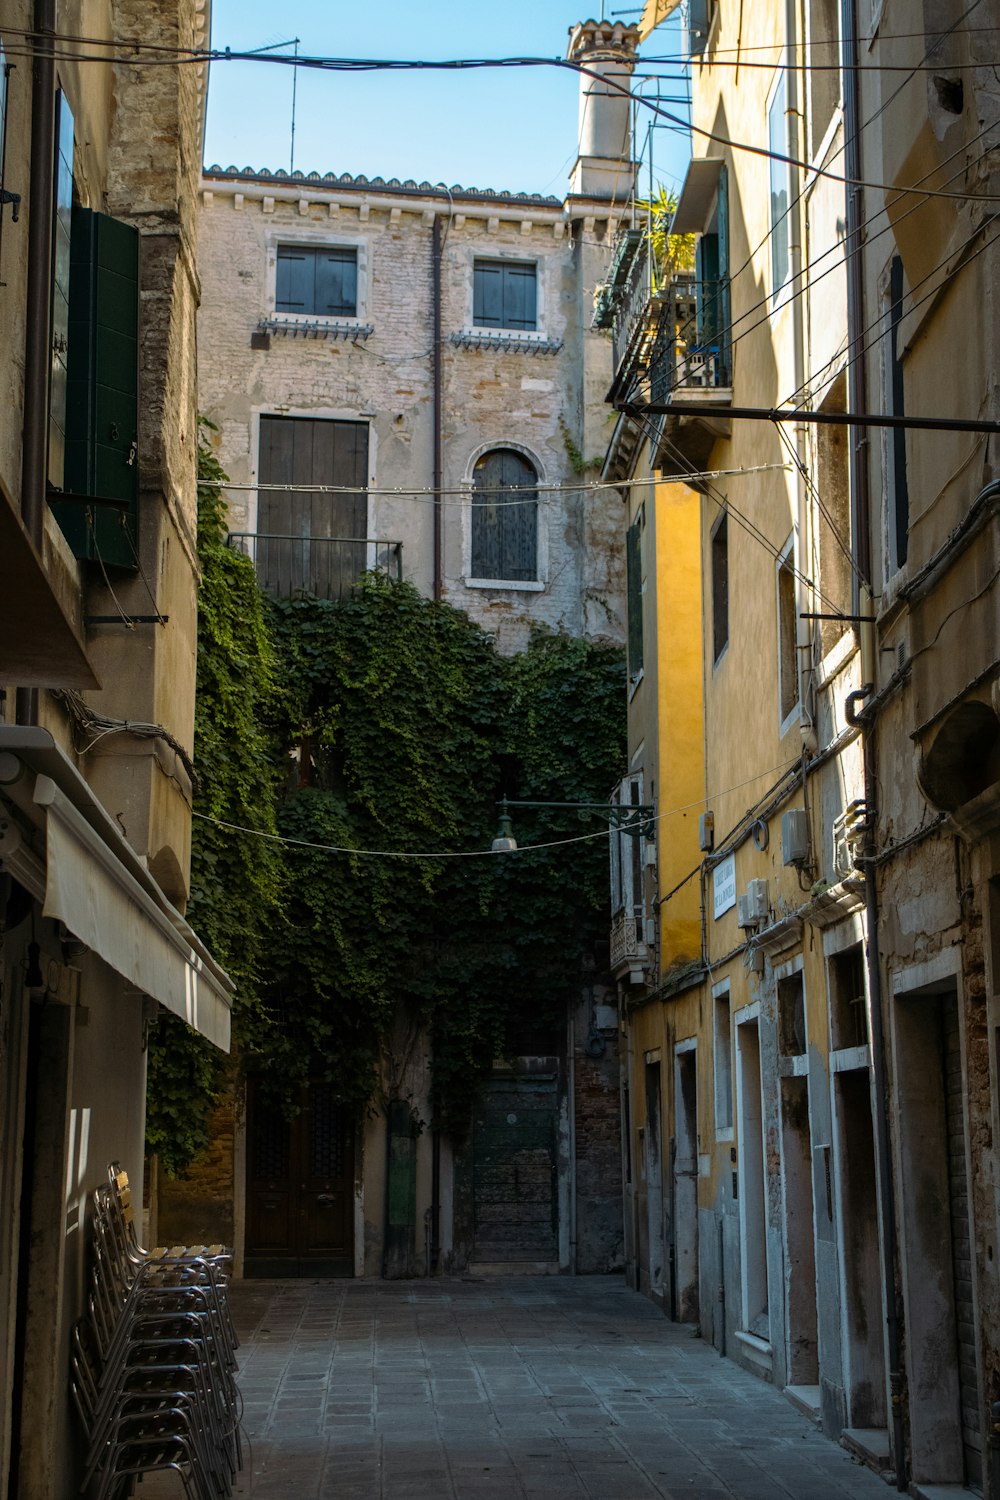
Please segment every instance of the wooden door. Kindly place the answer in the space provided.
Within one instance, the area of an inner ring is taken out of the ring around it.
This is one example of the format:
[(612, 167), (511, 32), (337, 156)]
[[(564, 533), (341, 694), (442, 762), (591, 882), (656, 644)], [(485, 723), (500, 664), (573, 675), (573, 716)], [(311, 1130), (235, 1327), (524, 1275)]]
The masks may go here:
[(474, 1255), (477, 1262), (556, 1261), (558, 1257), (557, 1123), (559, 1106), (558, 1075), (524, 1077), (506, 1075), (491, 1079), (477, 1107), (474, 1130)]
[[(287, 597), (301, 590), (325, 599), (339, 599), (348, 593), (367, 565), (367, 522), (368, 430), (367, 423), (331, 420), (264, 416), (260, 426), (257, 568), (262, 587), (275, 597)], [(338, 493), (267, 488), (271, 485), (347, 487)]]
[(247, 1183), (245, 1276), (336, 1277), (353, 1275), (354, 1128), (352, 1116), (339, 1105), (330, 1084), (312, 1082), (301, 1113), (290, 1122), (264, 1097), (255, 1079), (248, 1083), (247, 1126)]

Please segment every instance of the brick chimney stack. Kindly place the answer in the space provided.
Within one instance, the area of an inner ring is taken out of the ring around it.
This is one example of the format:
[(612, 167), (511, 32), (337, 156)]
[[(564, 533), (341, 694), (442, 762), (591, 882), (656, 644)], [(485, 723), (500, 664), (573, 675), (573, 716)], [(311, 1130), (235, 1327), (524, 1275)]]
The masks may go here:
[(639, 27), (619, 22), (587, 20), (571, 27), (567, 59), (584, 64), (588, 71), (580, 74), (578, 156), (570, 178), (571, 195), (625, 203), (633, 190), (636, 166), (632, 159), (630, 80), (637, 61), (636, 48), (640, 38)]

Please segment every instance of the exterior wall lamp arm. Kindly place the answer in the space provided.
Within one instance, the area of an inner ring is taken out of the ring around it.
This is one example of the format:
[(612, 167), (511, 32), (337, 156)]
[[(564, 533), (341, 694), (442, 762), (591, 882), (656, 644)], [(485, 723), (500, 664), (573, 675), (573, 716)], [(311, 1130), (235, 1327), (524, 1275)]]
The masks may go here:
[(616, 804), (599, 802), (530, 800), (516, 800), (503, 797), (499, 801), (500, 814), (498, 832), (491, 846), (494, 852), (514, 851), (518, 847), (514, 836), (510, 808), (559, 809), (597, 812), (606, 817), (610, 826), (633, 837), (653, 837), (655, 808), (647, 804)]

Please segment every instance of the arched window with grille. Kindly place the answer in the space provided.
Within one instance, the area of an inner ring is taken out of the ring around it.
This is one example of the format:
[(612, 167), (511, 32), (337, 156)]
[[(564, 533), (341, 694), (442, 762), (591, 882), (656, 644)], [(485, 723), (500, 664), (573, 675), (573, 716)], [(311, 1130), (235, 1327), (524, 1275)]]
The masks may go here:
[(473, 475), (471, 577), (477, 579), (493, 579), (514, 582), (533, 582), (537, 581), (538, 525), (537, 472), (529, 460), (516, 450), (500, 448), (487, 452), (476, 463)]

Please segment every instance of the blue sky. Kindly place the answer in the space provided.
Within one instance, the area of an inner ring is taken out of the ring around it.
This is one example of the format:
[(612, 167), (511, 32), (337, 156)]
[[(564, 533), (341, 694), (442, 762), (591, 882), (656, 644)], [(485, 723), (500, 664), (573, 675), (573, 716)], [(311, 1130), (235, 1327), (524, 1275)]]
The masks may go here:
[[(354, 76), (298, 70), (295, 152), (296, 169), (357, 173), (561, 195), (576, 152), (578, 78), (568, 71), (548, 68), (477, 72), (460, 76), (438, 73), (372, 73)], [(300, 37), (302, 53), (348, 57), (436, 59), (522, 55), (564, 57), (569, 26), (601, 11), (574, 6), (571, 0), (508, 0), (494, 7), (471, 0), (434, 0), (420, 7), (411, 0), (298, 0), (281, 8), (261, 0), (212, 0), (212, 45), (242, 51)], [(272, 168), (289, 166), (292, 69), (262, 63), (213, 64), (209, 94), (206, 163)], [(658, 129), (653, 145), (655, 178), (674, 185), (690, 151), (686, 138)], [(646, 50), (655, 55), (676, 50), (676, 35), (666, 26), (647, 41)], [(678, 85), (664, 85), (665, 93), (680, 94)]]

